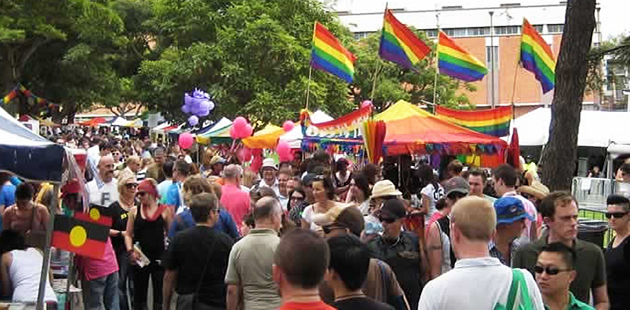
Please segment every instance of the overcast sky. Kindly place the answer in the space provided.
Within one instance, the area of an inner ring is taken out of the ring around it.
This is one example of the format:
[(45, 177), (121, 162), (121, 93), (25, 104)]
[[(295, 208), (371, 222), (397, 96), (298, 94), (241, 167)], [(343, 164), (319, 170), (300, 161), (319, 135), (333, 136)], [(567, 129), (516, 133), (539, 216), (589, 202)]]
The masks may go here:
[[(497, 6), (501, 3), (521, 3), (522, 5), (539, 4), (555, 4), (561, 0), (477, 0), (473, 1), (465, 0), (423, 0), (419, 1), (407, 0), (321, 0), (325, 2), (335, 2), (339, 9), (354, 11), (369, 12), (374, 12), (383, 10), (387, 1), (390, 8), (405, 8), (410, 10), (417, 9), (433, 9), (451, 5), (461, 5), (465, 7), (480, 7)], [(623, 33), (627, 34), (630, 29), (630, 23), (627, 19), (630, 12), (630, 0), (598, 0), (601, 10), (602, 31), (604, 40), (612, 36), (617, 36)]]

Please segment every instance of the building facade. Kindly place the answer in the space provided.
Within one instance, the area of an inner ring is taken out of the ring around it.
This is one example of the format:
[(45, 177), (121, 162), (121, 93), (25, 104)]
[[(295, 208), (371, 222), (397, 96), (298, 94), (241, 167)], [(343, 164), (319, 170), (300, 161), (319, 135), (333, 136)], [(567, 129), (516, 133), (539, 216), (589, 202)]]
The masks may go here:
[[(478, 91), (467, 93), (470, 100), (479, 108), (511, 104), (513, 99), (517, 109), (517, 116), (540, 106), (551, 104), (553, 91), (543, 94), (540, 84), (530, 72), (519, 67), (518, 62), (520, 51), (520, 37), (522, 24), (524, 17), (534, 26), (550, 46), (556, 58), (559, 52), (565, 18), (566, 1), (540, 1), (534, 4), (508, 3), (497, 2), (490, 6), (480, 6), (475, 3), (459, 0), (461, 5), (451, 5), (450, 1), (439, 1), (439, 7), (435, 3), (419, 1), (388, 1), (388, 7), (402, 23), (424, 31), (429, 38), (437, 40), (438, 28), (451, 37), (461, 46), (486, 63), (489, 73), (480, 81), (473, 83)], [(381, 30), (385, 1), (379, 7), (377, 0), (339, 0), (328, 6), (331, 11), (336, 12), (341, 22), (353, 32), (355, 39), (360, 39)], [(598, 104), (597, 94), (587, 93), (584, 98), (584, 108)], [(596, 15), (598, 23), (592, 43), (596, 46), (601, 40), (599, 33), (599, 20)]]

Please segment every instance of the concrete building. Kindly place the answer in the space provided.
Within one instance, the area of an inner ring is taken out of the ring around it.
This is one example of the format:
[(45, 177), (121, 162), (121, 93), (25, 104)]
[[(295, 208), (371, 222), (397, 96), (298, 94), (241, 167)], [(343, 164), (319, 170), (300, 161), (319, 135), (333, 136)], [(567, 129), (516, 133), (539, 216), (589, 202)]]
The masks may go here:
[[(515, 82), (514, 102), (517, 116), (528, 112), (538, 107), (550, 104), (553, 97), (553, 91), (543, 94), (540, 84), (531, 73), (517, 66), (520, 49), (521, 25), (525, 17), (535, 27), (550, 46), (556, 58), (559, 52), (565, 17), (566, 1), (531, 1), (527, 4), (504, 1), (485, 1), (485, 3), (496, 2), (488, 6), (480, 6), (474, 2), (458, 0), (459, 4), (444, 0), (437, 6), (429, 1), (388, 1), (388, 7), (402, 23), (424, 31), (431, 38), (436, 39), (438, 27), (451, 37), (461, 46), (486, 63), (489, 72), (483, 80), (475, 83), (478, 91), (466, 94), (478, 108), (490, 107), (494, 100), (495, 106), (511, 104)], [(369, 0), (338, 0), (328, 6), (330, 10), (337, 13), (341, 22), (352, 31), (356, 40), (381, 30), (385, 1)], [(585, 109), (594, 108), (599, 102), (593, 94), (586, 94), (584, 101)], [(593, 40), (595, 45), (600, 43), (599, 22)], [(494, 62), (490, 61), (494, 54)]]

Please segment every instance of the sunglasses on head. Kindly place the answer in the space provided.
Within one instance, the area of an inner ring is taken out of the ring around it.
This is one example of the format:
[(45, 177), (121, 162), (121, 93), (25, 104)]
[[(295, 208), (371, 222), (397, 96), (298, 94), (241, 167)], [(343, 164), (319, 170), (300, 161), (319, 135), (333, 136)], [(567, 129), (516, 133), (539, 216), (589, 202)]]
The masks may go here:
[(610, 219), (612, 217), (617, 218), (621, 218), (628, 214), (628, 212), (606, 212), (605, 216), (606, 216), (607, 219)]
[(323, 229), (324, 234), (330, 234), (333, 230), (340, 229), (345, 229), (345, 227), (337, 225), (325, 225), (327, 226), (322, 226), (322, 231)]
[(133, 189), (138, 187), (138, 184), (136, 183), (129, 183), (125, 184), (126, 188), (129, 189)]
[(536, 265), (534, 268), (535, 273), (540, 274), (541, 274), (544, 272), (545, 272), (549, 275), (556, 275), (561, 272), (570, 271), (572, 270), (570, 269), (561, 269), (557, 267), (547, 266), (549, 267), (544, 267)]

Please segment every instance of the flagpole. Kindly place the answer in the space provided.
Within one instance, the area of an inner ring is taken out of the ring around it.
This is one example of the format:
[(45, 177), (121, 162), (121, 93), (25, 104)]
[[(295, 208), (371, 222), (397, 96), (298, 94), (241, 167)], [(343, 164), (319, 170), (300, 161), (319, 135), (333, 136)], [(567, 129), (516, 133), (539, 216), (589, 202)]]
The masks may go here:
[(380, 60), (377, 61), (377, 66), (375, 71), (372, 88), (370, 99), (372, 102), (374, 99), (375, 92), (376, 88), (376, 84), (378, 76), (378, 75), (380, 72), (382, 65)]
[(309, 63), (309, 72), (307, 88), (306, 101), (306, 110), (308, 110), (309, 102), (310, 88), (312, 73), (312, 67)]
[[(513, 86), (511, 101), (512, 111), (512, 120), (516, 119), (515, 118), (515, 92), (517, 83), (518, 71), (519, 64), (521, 60), (520, 57), (521, 57), (520, 52), (520, 50), (518, 56), (517, 54), (517, 59), (515, 67), (514, 79)], [(521, 44), (523, 35), (522, 30), (521, 32)], [(524, 27), (520, 28), (523, 29), (523, 28)]]
[[(438, 64), (439, 60), (438, 59), (438, 52), (436, 47), (436, 49), (434, 58), (435, 64), (434, 84), (433, 97), (433, 109), (435, 114), (436, 104), (437, 89), (438, 73), (439, 69)], [(439, 13), (436, 13), (437, 29), (438, 45), (439, 47), (439, 36), (440, 32), (439, 19)]]

